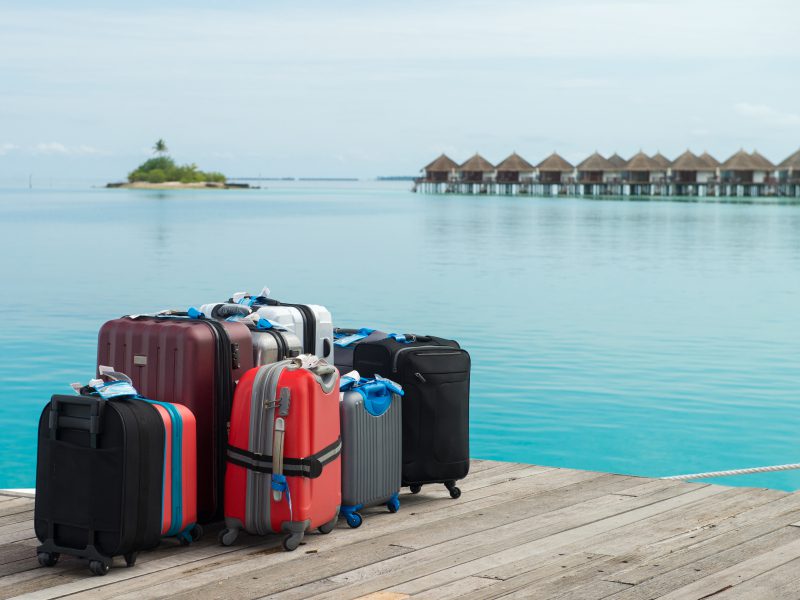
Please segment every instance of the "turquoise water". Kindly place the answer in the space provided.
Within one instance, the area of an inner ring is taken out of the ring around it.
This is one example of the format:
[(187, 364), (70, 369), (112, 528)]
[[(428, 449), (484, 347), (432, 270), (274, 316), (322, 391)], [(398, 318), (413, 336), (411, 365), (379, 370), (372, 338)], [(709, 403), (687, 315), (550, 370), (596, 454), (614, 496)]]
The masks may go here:
[[(471, 353), (474, 363), (471, 423), (472, 455), (478, 457), (654, 476), (800, 461), (800, 205), (422, 196), (408, 193), (406, 183), (278, 184), (257, 191), (186, 191), (160, 192), (94, 189), (0, 190), (0, 308), (5, 316), (0, 331), (0, 487), (33, 486), (36, 415), (53, 392), (69, 392), (68, 384), (93, 375), (96, 330), (106, 320), (126, 313), (187, 306), (270, 285), (276, 298), (327, 304), (339, 325), (409, 330), (458, 338)], [(800, 489), (800, 471), (726, 479), (723, 483)]]

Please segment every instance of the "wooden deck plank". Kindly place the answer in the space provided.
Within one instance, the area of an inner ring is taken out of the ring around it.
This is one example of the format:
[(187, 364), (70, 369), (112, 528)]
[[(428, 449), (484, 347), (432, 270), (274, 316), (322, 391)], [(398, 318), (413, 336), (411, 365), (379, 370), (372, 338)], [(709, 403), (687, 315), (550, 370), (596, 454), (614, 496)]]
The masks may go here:
[(443, 486), (425, 486), (421, 495), (402, 494), (402, 510), (394, 516), (379, 508), (369, 510), (363, 526), (355, 531), (342, 524), (331, 536), (309, 535), (299, 550), (288, 554), (279, 549), (279, 538), (242, 536), (238, 544), (225, 549), (215, 542), (216, 527), (210, 527), (204, 539), (188, 548), (164, 548), (141, 554), (135, 568), (115, 568), (105, 577), (90, 577), (83, 561), (66, 558), (54, 569), (39, 569), (34, 556), (36, 543), (32, 529), (33, 500), (0, 493), (0, 598), (22, 595), (27, 598), (91, 597), (101, 599), (143, 600), (164, 597), (192, 600), (208, 598), (360, 598), (364, 600), (526, 598), (580, 599), (695, 598), (712, 592), (721, 598), (766, 597), (782, 600), (796, 597), (800, 579), (800, 494), (749, 488), (733, 488), (484, 460), (474, 461), (468, 478), (459, 484), (464, 495), (453, 501)]

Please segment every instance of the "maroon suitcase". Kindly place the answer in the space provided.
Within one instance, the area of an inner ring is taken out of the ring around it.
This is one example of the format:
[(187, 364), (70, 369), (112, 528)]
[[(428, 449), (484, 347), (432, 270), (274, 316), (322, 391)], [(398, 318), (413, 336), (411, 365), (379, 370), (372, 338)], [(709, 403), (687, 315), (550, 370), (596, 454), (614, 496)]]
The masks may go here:
[(141, 395), (154, 400), (183, 404), (195, 414), (197, 425), (197, 479), (198, 521), (205, 522), (218, 519), (222, 516), (226, 439), (235, 382), (254, 365), (250, 330), (241, 323), (172, 316), (138, 316), (120, 318), (105, 323), (98, 334), (98, 365), (107, 365), (128, 374)]

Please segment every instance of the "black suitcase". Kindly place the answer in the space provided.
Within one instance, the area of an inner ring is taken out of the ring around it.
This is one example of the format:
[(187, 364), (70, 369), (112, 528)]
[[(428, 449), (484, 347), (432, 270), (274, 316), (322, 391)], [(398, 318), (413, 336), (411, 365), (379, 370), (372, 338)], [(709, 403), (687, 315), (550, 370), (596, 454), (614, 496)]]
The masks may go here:
[(407, 335), (399, 341), (393, 338), (376, 341), (361, 341), (354, 346), (353, 367), (363, 377), (383, 376), (401, 384), (405, 393), (402, 400), (403, 428), (403, 451), (402, 486), (410, 486), (412, 493), (419, 492), (423, 484), (444, 483), (453, 498), (461, 496), (455, 481), (466, 477), (469, 469), (469, 404), (470, 356), (457, 342), (436, 337)]
[(161, 537), (162, 515), (163, 467), (165, 445), (164, 424), (157, 410), (146, 402), (119, 400), (111, 401), (92, 396), (54, 395), (42, 412), (39, 423), (34, 525), (36, 536), (42, 543), (37, 549), (39, 562), (44, 566), (54, 566), (61, 553), (88, 559), (91, 572), (101, 576), (109, 570), (114, 556), (123, 555), (129, 567), (135, 563), (136, 552), (157, 546)]

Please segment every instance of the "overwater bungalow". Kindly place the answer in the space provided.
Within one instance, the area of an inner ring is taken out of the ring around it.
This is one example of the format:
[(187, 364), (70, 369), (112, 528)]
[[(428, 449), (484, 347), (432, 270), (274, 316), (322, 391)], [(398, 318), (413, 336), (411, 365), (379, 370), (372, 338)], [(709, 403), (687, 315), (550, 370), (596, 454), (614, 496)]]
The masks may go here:
[(460, 181), (466, 183), (477, 183), (488, 182), (492, 180), (496, 168), (487, 160), (478, 153), (477, 153), (457, 168), (457, 176)]
[(520, 156), (514, 152), (496, 166), (496, 182), (501, 184), (504, 183), (512, 183), (531, 182), (534, 177), (536, 167)]
[(771, 185), (775, 182), (771, 179), (775, 169), (773, 164), (757, 152), (751, 154), (742, 149), (730, 157), (719, 166), (723, 195), (744, 196), (753, 196), (768, 195), (771, 191)]
[(671, 184), (669, 192), (672, 195), (708, 195), (708, 185), (715, 183), (717, 169), (713, 162), (696, 155), (688, 149), (673, 161), (671, 168)]
[(564, 184), (569, 183), (574, 172), (575, 167), (554, 151), (553, 153), (537, 165), (538, 179), (539, 183), (546, 185)]
[(616, 171), (616, 167), (611, 164), (609, 160), (596, 151), (576, 166), (577, 175), (578, 191), (581, 195), (602, 195), (613, 192), (609, 190), (605, 182), (607, 173)]
[(446, 182), (450, 180), (458, 167), (457, 163), (443, 153), (440, 156), (423, 168), (424, 180), (428, 182), (437, 183)]
[(666, 177), (666, 169), (653, 159), (643, 152), (640, 151), (631, 158), (624, 167), (623, 178), (624, 182), (630, 186), (628, 193), (635, 195), (642, 194), (649, 195), (655, 193), (655, 188), (653, 184), (663, 181)]
[(800, 150), (788, 157), (778, 165), (778, 181), (780, 193), (783, 195), (800, 197)]

